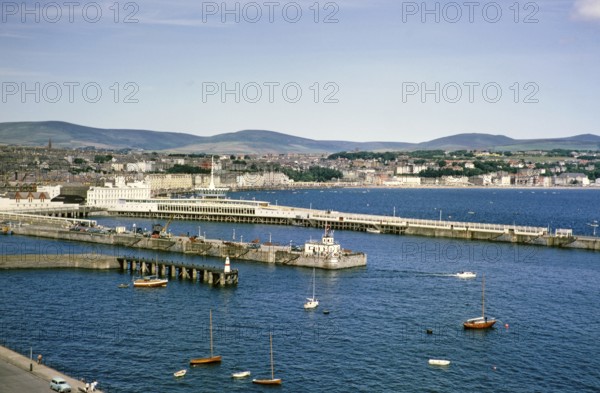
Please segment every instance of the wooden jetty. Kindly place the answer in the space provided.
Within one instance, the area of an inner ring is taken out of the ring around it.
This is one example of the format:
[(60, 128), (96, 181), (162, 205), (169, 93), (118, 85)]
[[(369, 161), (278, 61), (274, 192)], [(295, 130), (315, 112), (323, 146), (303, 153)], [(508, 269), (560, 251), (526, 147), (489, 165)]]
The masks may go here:
[(210, 285), (229, 286), (238, 284), (239, 277), (237, 269), (231, 269), (226, 273), (225, 268), (161, 260), (155, 260), (141, 257), (131, 256), (116, 257), (122, 271), (128, 271), (132, 273), (138, 273), (142, 275), (157, 275), (157, 276), (190, 280), (196, 282), (202, 282)]

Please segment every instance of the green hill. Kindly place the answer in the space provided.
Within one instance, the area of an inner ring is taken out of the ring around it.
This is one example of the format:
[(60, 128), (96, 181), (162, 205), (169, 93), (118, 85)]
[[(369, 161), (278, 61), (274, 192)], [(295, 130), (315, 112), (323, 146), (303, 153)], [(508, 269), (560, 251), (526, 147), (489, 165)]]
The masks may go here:
[(556, 148), (579, 150), (600, 150), (600, 136), (591, 134), (578, 135), (564, 138), (520, 140), (504, 136), (479, 133), (468, 133), (454, 135), (416, 144), (399, 142), (358, 142), (327, 140), (315, 140), (266, 130), (245, 130), (206, 137), (184, 133), (126, 129), (104, 129), (89, 127), (58, 121), (46, 121), (44, 122), (22, 122), (0, 123), (0, 143), (5, 145), (46, 146), (50, 139), (55, 147), (76, 148), (93, 146), (97, 148), (118, 149), (134, 149), (188, 153), (206, 152), (255, 154), (274, 153), (331, 153), (343, 151), (399, 151), (440, 149), (445, 150), (477, 149), (498, 150), (548, 150)]

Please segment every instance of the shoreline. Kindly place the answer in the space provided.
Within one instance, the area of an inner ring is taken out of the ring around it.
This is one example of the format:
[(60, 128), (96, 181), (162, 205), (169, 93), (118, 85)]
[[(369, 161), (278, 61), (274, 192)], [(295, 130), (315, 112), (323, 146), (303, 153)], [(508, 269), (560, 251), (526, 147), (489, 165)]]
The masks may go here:
[[(456, 185), (355, 185), (343, 186), (341, 185), (334, 188), (364, 189), (462, 189), (482, 189), (505, 190), (600, 190), (600, 186), (581, 186), (577, 187), (557, 186), (546, 187), (542, 186), (517, 186), (513, 185), (507, 186), (492, 185), (488, 186), (472, 185), (466, 185), (462, 186)], [(325, 188), (323, 187), (315, 187), (315, 189)], [(289, 190), (294, 190), (294, 188), (289, 188)], [(296, 190), (304, 189), (303, 187)]]
[[(58, 376), (66, 380), (71, 387), (73, 393), (78, 392), (85, 392), (85, 383), (69, 376), (57, 370), (43, 364), (37, 364), (37, 361), (20, 354), (10, 349), (0, 345), (0, 360), (16, 367), (21, 370), (20, 377), (17, 382), (24, 387), (19, 391), (28, 391), (29, 387), (25, 379), (33, 380), (37, 378), (38, 379), (46, 382), (48, 391), (52, 391), (49, 387), (49, 383), (53, 377)], [(96, 388), (96, 392), (102, 393), (102, 391)], [(34, 357), (37, 357), (37, 354), (33, 353)]]

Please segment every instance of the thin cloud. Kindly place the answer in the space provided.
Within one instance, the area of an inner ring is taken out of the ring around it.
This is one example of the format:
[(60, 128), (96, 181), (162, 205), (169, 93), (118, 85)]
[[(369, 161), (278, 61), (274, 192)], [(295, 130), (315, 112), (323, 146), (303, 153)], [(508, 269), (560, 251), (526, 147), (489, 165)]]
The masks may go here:
[(595, 21), (600, 21), (600, 0), (575, 0), (573, 15), (575, 19)]

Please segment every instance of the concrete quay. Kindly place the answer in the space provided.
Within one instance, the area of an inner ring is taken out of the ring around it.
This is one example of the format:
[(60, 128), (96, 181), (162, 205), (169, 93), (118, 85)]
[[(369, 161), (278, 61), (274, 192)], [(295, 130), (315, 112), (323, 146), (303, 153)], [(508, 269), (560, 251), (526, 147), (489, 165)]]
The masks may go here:
[(329, 210), (318, 210), (278, 205), (272, 206), (268, 202), (233, 200), (192, 200), (155, 199), (144, 201), (134, 201), (109, 209), (108, 213), (115, 216), (138, 217), (160, 219), (192, 220), (275, 225), (285, 225), (335, 229), (389, 234), (501, 242), (552, 247), (581, 249), (600, 251), (600, 238), (580, 236), (573, 234), (571, 229), (556, 229), (553, 234), (545, 227), (437, 220), (418, 219), (393, 216), (359, 214)]
[(72, 268), (77, 268), (98, 270), (119, 269), (120, 265), (115, 257), (97, 254), (18, 254), (14, 255), (0, 255), (0, 270), (5, 269), (19, 269)]
[(223, 259), (228, 256), (233, 260), (239, 260), (259, 262), (290, 266), (313, 267), (330, 270), (366, 266), (367, 256), (363, 253), (343, 250), (339, 256), (337, 262), (333, 263), (327, 258), (315, 256), (306, 256), (300, 251), (292, 251), (289, 246), (283, 246), (268, 244), (260, 244), (233, 242), (211, 239), (195, 239), (182, 236), (175, 236), (168, 238), (154, 238), (128, 233), (119, 234), (111, 233), (104, 234), (100, 233), (71, 231), (55, 227), (26, 225), (13, 228), (14, 234), (72, 241), (84, 242), (150, 250), (154, 250), (214, 257)]
[[(33, 353), (34, 360), (22, 355), (7, 348), (0, 346), (0, 392), (7, 392), (47, 393), (53, 391), (49, 389), (49, 384), (52, 378), (57, 376), (64, 378), (72, 388), (72, 392), (85, 392), (85, 383), (68, 376), (52, 368), (48, 367), (43, 364), (37, 364), (37, 354)], [(96, 392), (103, 393), (97, 387)]]

